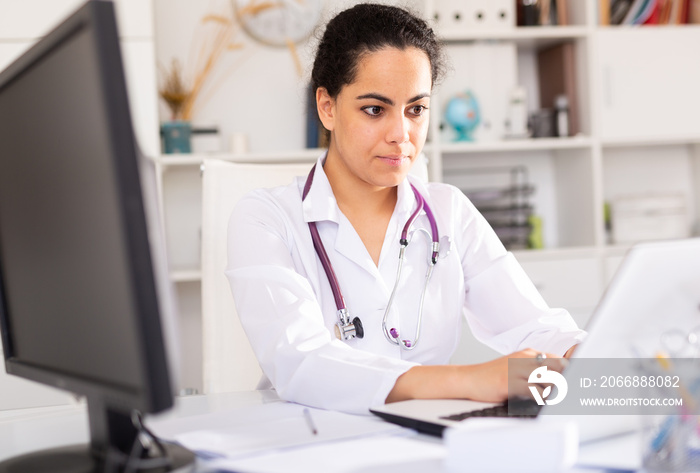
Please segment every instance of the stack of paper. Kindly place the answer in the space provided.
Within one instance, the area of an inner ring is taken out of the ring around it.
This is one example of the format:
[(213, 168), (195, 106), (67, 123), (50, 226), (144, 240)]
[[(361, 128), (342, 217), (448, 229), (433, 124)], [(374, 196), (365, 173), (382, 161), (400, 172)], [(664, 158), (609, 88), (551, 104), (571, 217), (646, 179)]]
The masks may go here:
[[(180, 444), (205, 458), (241, 458), (266, 452), (340, 440), (369, 437), (384, 434), (402, 433), (406, 429), (369, 416), (355, 416), (332, 411), (307, 408), (297, 404), (282, 401), (223, 412), (186, 417), (177, 419), (152, 420), (147, 423), (155, 434), (162, 439)], [(309, 422), (309, 416), (316, 433), (314, 434)], [(305, 416), (304, 410), (310, 411)]]

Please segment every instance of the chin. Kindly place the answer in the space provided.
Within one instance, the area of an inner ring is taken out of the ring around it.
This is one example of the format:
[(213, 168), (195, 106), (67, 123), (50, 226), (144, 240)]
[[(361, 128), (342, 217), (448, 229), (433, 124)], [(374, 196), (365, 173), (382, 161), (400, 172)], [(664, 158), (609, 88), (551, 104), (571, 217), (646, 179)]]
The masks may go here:
[(395, 187), (402, 183), (406, 178), (408, 174), (409, 167), (404, 170), (398, 171), (394, 173), (388, 174), (381, 176), (377, 176), (376, 181), (377, 185), (384, 187)]

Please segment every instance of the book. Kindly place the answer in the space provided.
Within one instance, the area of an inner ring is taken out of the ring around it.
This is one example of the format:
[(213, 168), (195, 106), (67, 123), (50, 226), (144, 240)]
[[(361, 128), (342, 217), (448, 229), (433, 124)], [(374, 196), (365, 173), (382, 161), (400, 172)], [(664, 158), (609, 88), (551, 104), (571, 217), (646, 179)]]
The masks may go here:
[(599, 24), (602, 26), (607, 26), (611, 24), (610, 18), (611, 8), (610, 0), (599, 0), (598, 4), (599, 14)]
[(634, 0), (634, 1), (627, 14), (623, 20), (621, 24), (630, 25), (634, 24), (636, 19), (642, 11), (645, 5), (649, 0)]
[(648, 0), (644, 5), (642, 10), (634, 21), (634, 24), (640, 25), (645, 24), (654, 24), (659, 19), (654, 17), (657, 15), (658, 0)]
[(565, 42), (539, 51), (537, 55), (537, 65), (539, 77), (540, 107), (547, 109), (554, 109), (556, 97), (564, 94), (568, 100), (569, 112), (569, 134), (573, 136), (580, 132), (578, 101), (575, 62), (575, 44), (571, 42)]
[(700, 24), (700, 0), (690, 0), (688, 12), (688, 23), (696, 24)]
[(568, 11), (567, 0), (556, 0), (555, 7), (556, 5), (557, 23), (560, 26), (565, 26), (569, 24)]
[(689, 0), (682, 0), (681, 3), (681, 10), (679, 16), (679, 23), (677, 24), (687, 24), (689, 19)]
[(540, 0), (540, 17), (539, 24), (542, 26), (548, 26), (552, 24), (551, 19), (551, 0)]
[(610, 24), (615, 25), (620, 25), (629, 11), (633, 3), (633, 0), (613, 0), (611, 7)]
[(670, 0), (672, 4), (670, 8), (669, 18), (668, 19), (667, 24), (675, 25), (676, 24), (681, 24), (682, 5), (685, 0)]
[(659, 15), (658, 23), (663, 25), (668, 24), (670, 19), (671, 13), (671, 9), (673, 5), (673, 0), (660, 0)]

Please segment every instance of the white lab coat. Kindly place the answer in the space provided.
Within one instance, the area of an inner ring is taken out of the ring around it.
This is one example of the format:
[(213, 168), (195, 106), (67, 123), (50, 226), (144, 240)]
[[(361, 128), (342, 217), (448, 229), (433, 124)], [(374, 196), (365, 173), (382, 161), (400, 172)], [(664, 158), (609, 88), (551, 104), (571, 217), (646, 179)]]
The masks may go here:
[[(385, 237), (377, 267), (353, 227), (338, 207), (322, 165), (325, 155), (318, 159), (312, 187), (303, 204), (301, 198), (306, 176), (299, 177), (289, 186), (253, 191), (238, 203), (229, 222), (229, 253), (226, 274), (230, 281), (237, 311), (263, 372), (283, 399), (322, 408), (365, 414), (370, 406), (383, 403), (400, 375), (417, 364), (447, 364), (459, 341), (463, 314), (476, 338), (504, 355), (527, 347), (562, 355), (585, 336), (565, 310), (548, 307), (511, 253), (507, 252), (487, 222), (459, 189), (442, 183), (426, 183), (409, 176), (435, 214), (444, 254), (436, 265), (426, 293), (420, 339), (414, 350), (406, 351), (386, 340), (380, 324), (397, 274), (400, 231), (417, 204), (408, 181), (398, 186), (398, 200)], [(388, 327), (396, 327), (403, 338), (414, 339), (421, 293), (428, 259), (430, 238), (417, 231), (407, 251), (400, 284), (389, 315)], [(308, 224), (315, 221), (337, 277), (351, 318), (360, 316), (366, 337), (345, 342), (335, 339), (336, 308), (328, 279), (314, 250)], [(412, 227), (430, 229), (427, 217), (422, 213)]]

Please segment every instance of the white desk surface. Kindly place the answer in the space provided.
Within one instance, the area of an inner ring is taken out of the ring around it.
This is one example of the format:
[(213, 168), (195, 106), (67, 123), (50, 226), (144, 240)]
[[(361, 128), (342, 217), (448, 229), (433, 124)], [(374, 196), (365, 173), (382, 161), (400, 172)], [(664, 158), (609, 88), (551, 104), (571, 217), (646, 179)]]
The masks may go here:
[[(303, 471), (311, 473), (356, 472), (399, 472), (403, 473), (447, 471), (443, 464), (447, 452), (439, 438), (409, 433), (405, 435), (361, 438), (266, 452), (237, 462), (237, 468), (251, 472)], [(73, 405), (4, 411), (0, 411), (0, 461), (13, 456), (36, 450), (89, 442), (87, 417), (85, 405)], [(273, 391), (252, 391), (246, 392), (190, 396), (177, 399), (175, 409), (152, 418), (161, 420), (176, 419), (280, 402)], [(591, 467), (622, 456), (639, 455), (638, 440), (634, 435), (582, 446), (579, 452), (579, 466), (569, 472), (593, 472), (607, 470)], [(198, 471), (209, 472), (208, 462), (202, 462)]]

